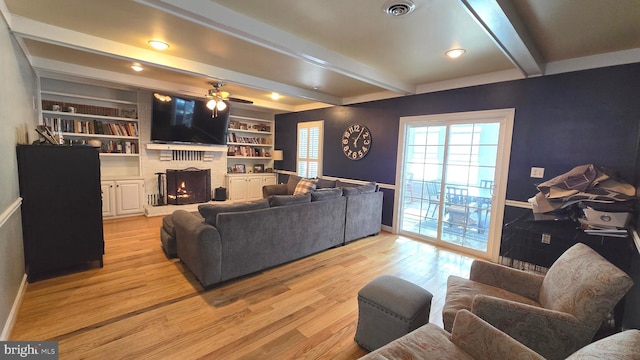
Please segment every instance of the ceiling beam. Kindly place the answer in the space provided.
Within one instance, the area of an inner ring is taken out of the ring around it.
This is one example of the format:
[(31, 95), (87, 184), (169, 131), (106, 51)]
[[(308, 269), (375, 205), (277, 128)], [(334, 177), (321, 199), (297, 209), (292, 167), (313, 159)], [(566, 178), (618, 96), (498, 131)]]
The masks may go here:
[(510, 60), (522, 73), (526, 77), (539, 76), (544, 74), (544, 64), (538, 49), (534, 44), (524, 24), (510, 2), (507, 0), (459, 0), (460, 2), (489, 35), (503, 52)]
[(19, 16), (13, 16), (11, 31), (15, 36), (114, 58), (140, 62), (145, 65), (158, 67), (163, 69), (200, 77), (219, 80), (271, 92), (273, 91), (288, 95), (334, 105), (342, 105), (342, 98), (325, 94), (320, 92), (297, 87), (282, 83), (194, 61), (157, 52), (149, 49), (145, 49), (43, 23)]
[(415, 93), (415, 85), (407, 83), (364, 64), (322, 47), (272, 26), (239, 13), (208, 0), (136, 0), (136, 2), (143, 4), (206, 27), (252, 43), (340, 74), (387, 90), (407, 95)]

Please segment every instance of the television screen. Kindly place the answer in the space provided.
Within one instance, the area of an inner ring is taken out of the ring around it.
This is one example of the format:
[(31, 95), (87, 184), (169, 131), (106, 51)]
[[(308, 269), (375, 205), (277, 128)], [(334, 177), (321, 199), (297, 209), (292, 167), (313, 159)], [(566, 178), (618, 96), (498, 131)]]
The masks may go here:
[(229, 106), (223, 111), (218, 110), (212, 111), (206, 107), (206, 102), (202, 100), (182, 98), (171, 95), (163, 95), (155, 93), (153, 99), (151, 125), (151, 140), (155, 142), (169, 142), (226, 145), (227, 139), (227, 131), (229, 123)]

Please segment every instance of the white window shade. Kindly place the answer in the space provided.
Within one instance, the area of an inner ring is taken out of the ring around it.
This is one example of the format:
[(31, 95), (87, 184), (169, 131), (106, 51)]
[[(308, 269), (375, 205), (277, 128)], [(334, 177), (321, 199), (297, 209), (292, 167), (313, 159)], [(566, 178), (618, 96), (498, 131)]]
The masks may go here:
[(322, 175), (322, 155), (323, 133), (323, 121), (306, 122), (298, 123), (298, 133), (297, 146), (298, 150), (297, 157), (297, 172), (298, 176), (309, 178), (318, 177)]

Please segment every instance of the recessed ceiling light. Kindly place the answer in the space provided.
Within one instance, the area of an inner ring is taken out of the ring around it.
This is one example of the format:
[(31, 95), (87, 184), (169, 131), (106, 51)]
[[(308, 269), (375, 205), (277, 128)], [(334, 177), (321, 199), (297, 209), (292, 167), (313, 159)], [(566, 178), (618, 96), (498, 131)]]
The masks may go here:
[(142, 65), (138, 63), (134, 63), (131, 65), (131, 69), (132, 69), (137, 72), (139, 72), (145, 69), (141, 66)]
[(459, 57), (466, 53), (466, 50), (464, 49), (453, 49), (448, 51), (444, 54), (448, 57), (454, 59)]
[(149, 40), (148, 43), (150, 46), (157, 50), (164, 50), (170, 47), (168, 43), (158, 40)]
[(280, 97), (280, 95), (276, 92), (272, 92), (270, 96), (272, 100), (278, 100)]

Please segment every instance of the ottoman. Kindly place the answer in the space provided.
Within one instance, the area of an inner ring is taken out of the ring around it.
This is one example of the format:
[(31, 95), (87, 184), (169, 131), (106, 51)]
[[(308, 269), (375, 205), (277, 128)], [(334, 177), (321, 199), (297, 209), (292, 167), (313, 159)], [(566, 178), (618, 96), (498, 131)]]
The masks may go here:
[(370, 351), (376, 350), (390, 342), (405, 335), (421, 326), (427, 324), (429, 319), (431, 302), (433, 295), (428, 291), (417, 285), (405, 280), (389, 275), (383, 275), (373, 280), (361, 289), (358, 294), (358, 323), (355, 338), (355, 342), (362, 347)]
[(160, 232), (160, 236), (163, 250), (165, 254), (169, 258), (177, 258), (177, 252), (175, 236), (175, 230), (173, 222), (172, 215), (166, 215), (162, 220), (162, 226)]

